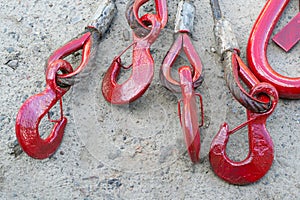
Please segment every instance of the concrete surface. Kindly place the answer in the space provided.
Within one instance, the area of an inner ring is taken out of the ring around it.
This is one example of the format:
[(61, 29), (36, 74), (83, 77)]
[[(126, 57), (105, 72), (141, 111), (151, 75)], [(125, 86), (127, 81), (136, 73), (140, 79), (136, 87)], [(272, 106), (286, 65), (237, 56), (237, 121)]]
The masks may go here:
[[(94, 73), (89, 78), (75, 86), (64, 98), (64, 111), (69, 120), (62, 143), (57, 153), (50, 158), (41, 161), (32, 159), (24, 153), (16, 157), (12, 153), (12, 144), (15, 140), (15, 118), (21, 104), (30, 96), (43, 90), (45, 85), (44, 74), (44, 64), (49, 55), (60, 46), (82, 31), (97, 8), (98, 1), (93, 0), (79, 1), (42, 0), (38, 1), (10, 1), (0, 0), (0, 29), (1, 36), (0, 51), (0, 132), (0, 199), (290, 199), (299, 199), (300, 191), (300, 101), (281, 100), (275, 112), (269, 119), (267, 125), (275, 145), (275, 159), (271, 170), (259, 182), (246, 186), (237, 186), (228, 184), (215, 176), (210, 167), (207, 155), (212, 138), (217, 132), (222, 122), (227, 121), (232, 128), (246, 120), (245, 111), (230, 95), (223, 79), (223, 71), (217, 55), (213, 53), (214, 39), (212, 30), (213, 24), (209, 1), (195, 1), (196, 13), (193, 41), (204, 65), (205, 81), (197, 91), (203, 95), (205, 114), (205, 125), (201, 130), (202, 145), (201, 150), (201, 163), (192, 166), (185, 150), (177, 113), (177, 97), (160, 85), (158, 77), (160, 64), (173, 40), (172, 33), (177, 1), (168, 1), (170, 16), (168, 25), (151, 49), (156, 63), (155, 77), (149, 90), (142, 98), (128, 106), (110, 106), (101, 95), (101, 78), (114, 57), (131, 42), (130, 31), (125, 21), (124, 12), (127, 0), (117, 0), (118, 13), (104, 41), (100, 44)], [(265, 2), (256, 0), (242, 1), (220, 1), (225, 16), (233, 23), (242, 51), (242, 57), (245, 58), (246, 43), (252, 26)], [(278, 72), (295, 77), (300, 75), (299, 44), (287, 55), (271, 42), (269, 53), (269, 60)], [(241, 160), (246, 157), (248, 145), (246, 129), (231, 137), (227, 151), (231, 158)], [(298, 1), (292, 0), (277, 28), (276, 32), (288, 22), (298, 11)], [(46, 125), (41, 125), (40, 130), (47, 133), (52, 125), (43, 120)], [(69, 58), (74, 62), (81, 57), (76, 55)], [(126, 54), (127, 61), (131, 54)]]

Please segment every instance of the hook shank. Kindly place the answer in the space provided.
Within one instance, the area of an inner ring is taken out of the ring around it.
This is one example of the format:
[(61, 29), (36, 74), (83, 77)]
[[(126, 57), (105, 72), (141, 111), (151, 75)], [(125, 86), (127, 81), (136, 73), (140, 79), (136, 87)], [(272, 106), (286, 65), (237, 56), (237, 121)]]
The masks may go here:
[(199, 162), (200, 144), (200, 132), (199, 128), (198, 109), (196, 100), (196, 96), (192, 82), (192, 76), (191, 71), (189, 66), (183, 66), (178, 70), (180, 79), (180, 86), (182, 90), (182, 102), (183, 106), (182, 108), (182, 112), (180, 112), (180, 101), (179, 104), (179, 115), (183, 132), (185, 137), (186, 147), (187, 145), (189, 155), (193, 163)]

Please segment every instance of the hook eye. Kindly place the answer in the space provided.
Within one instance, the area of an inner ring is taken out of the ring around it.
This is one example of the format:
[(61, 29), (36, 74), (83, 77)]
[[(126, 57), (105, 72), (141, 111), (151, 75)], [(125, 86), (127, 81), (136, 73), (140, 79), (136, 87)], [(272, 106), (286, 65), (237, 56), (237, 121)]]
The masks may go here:
[[(268, 172), (272, 164), (274, 157), (274, 149), (272, 139), (266, 127), (267, 118), (272, 114), (278, 102), (278, 94), (275, 88), (271, 84), (263, 83), (252, 88), (250, 92), (250, 96), (267, 93), (271, 98), (271, 109), (264, 113), (257, 113), (247, 109), (247, 121), (230, 131), (228, 124), (224, 123), (221, 127), (218, 133), (214, 138), (212, 142), (209, 154), (209, 159), (213, 170), (217, 176), (232, 184), (243, 185), (250, 184), (259, 180)], [(230, 159), (226, 153), (226, 148), (229, 138), (229, 136), (247, 125), (248, 125), (249, 149), (248, 156), (244, 160), (237, 162)]]
[(256, 97), (267, 104), (268, 105), (268, 109), (264, 112), (258, 114), (270, 115), (275, 109), (279, 99), (279, 95), (276, 89), (273, 85), (270, 84), (265, 82), (261, 82), (250, 91), (251, 96)]

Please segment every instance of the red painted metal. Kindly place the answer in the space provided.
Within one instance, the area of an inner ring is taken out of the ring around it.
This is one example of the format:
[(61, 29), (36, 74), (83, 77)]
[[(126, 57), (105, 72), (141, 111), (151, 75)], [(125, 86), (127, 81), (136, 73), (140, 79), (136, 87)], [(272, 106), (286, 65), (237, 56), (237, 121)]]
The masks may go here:
[(186, 33), (180, 33), (178, 37), (169, 50), (167, 55), (165, 57), (161, 67), (160, 74), (160, 79), (164, 86), (165, 86), (170, 90), (179, 93), (181, 90), (179, 81), (176, 80), (172, 78), (171, 74), (171, 70), (174, 63), (182, 50), (183, 50), (187, 57), (189, 62), (190, 62), (193, 72), (192, 78), (192, 82), (195, 89), (197, 87), (201, 84), (202, 80), (201, 76), (203, 67), (201, 61), (201, 60), (190, 39), (189, 35)]
[[(90, 60), (91, 51), (93, 51), (92, 46), (93, 41), (92, 36), (92, 29), (91, 32), (87, 32), (75, 39), (69, 42), (65, 45), (54, 52), (48, 60), (46, 75), (46, 81), (47, 85), (45, 90), (41, 93), (30, 97), (21, 107), (18, 113), (16, 121), (16, 135), (19, 143), (23, 150), (30, 156), (37, 159), (45, 159), (55, 153), (61, 142), (64, 134), (64, 129), (67, 123), (67, 118), (63, 116), (62, 105), (62, 97), (69, 89), (71, 85), (65, 84), (62, 81), (66, 78), (72, 78), (81, 72), (87, 65)], [(41, 120), (58, 101), (60, 101), (61, 111), (61, 118), (56, 121), (49, 120), (55, 123), (51, 132), (46, 139), (41, 139), (38, 128)], [(81, 49), (82, 49), (82, 62), (74, 72), (71, 64), (63, 59), (63, 58)], [(61, 74), (58, 73), (60, 70)]]
[[(213, 170), (217, 176), (232, 184), (243, 185), (249, 184), (259, 180), (268, 172), (272, 164), (274, 156), (274, 149), (272, 140), (266, 128), (266, 120), (272, 113), (276, 107), (279, 98), (277, 90), (271, 84), (264, 82), (260, 82), (242, 60), (239, 56), (238, 44), (235, 36), (232, 30), (231, 25), (222, 14), (218, 0), (211, 0), (211, 6), (215, 23), (214, 30), (219, 54), (221, 57), (226, 81), (229, 88), (234, 97), (247, 109), (247, 121), (230, 131), (226, 122), (221, 126), (220, 130), (213, 140), (209, 155), (209, 159)], [(239, 162), (231, 160), (226, 153), (226, 148), (229, 138), (229, 136), (247, 125), (248, 126), (249, 148), (248, 156), (243, 160)], [(244, 82), (249, 89), (249, 93), (244, 89), (242, 84), (239, 83), (240, 79)]]
[[(89, 63), (91, 65), (99, 43), (101, 38), (108, 28), (115, 14), (116, 9), (114, 0), (106, 0), (101, 3), (90, 26), (86, 27), (86, 31), (75, 38), (54, 52), (48, 59), (46, 73), (46, 89), (41, 93), (30, 97), (21, 107), (17, 116), (15, 130), (16, 128), (16, 134), (19, 144), (26, 153), (33, 158), (42, 159), (49, 157), (57, 150), (62, 140), (64, 132), (64, 129), (67, 123), (67, 118), (63, 116), (62, 103), (62, 98), (63, 96), (75, 82), (87, 74), (87, 70), (82, 73), (87, 67)], [(38, 130), (40, 122), (47, 113), (50, 121), (55, 123), (51, 132), (45, 139), (42, 139)], [(82, 59), (80, 65), (74, 70), (70, 63), (63, 59), (66, 57), (82, 49)], [(55, 121), (50, 119), (49, 114), (50, 109), (60, 100), (60, 105), (61, 115), (60, 119)]]
[(71, 73), (65, 74), (61, 74), (57, 75), (59, 79), (64, 79), (68, 78), (73, 77), (81, 72), (87, 65), (90, 60), (92, 43), (91, 32), (86, 32), (80, 37), (72, 40), (60, 48), (58, 49), (49, 57), (48, 62), (49, 64), (57, 60), (63, 59), (64, 58), (72, 54), (73, 53), (82, 49), (82, 59), (80, 65)]
[(275, 86), (278, 91), (281, 98), (295, 99), (300, 99), (300, 77), (294, 78), (288, 77), (281, 75), (274, 70), (272, 68), (268, 61), (267, 54), (267, 48), (269, 40), (274, 29), (279, 19), (289, 2), (289, 0), (269, 0), (264, 7), (259, 16), (253, 28), (249, 38), (247, 50), (247, 55), (249, 66), (258, 79), (262, 81), (270, 83)]
[(300, 39), (300, 11), (282, 30), (273, 37), (273, 41), (287, 52), (294, 46), (297, 44)]
[[(202, 81), (201, 75), (202, 71), (202, 64), (200, 58), (191, 42), (189, 37), (187, 33), (179, 33), (177, 40), (173, 44), (165, 58), (162, 64), (160, 72), (160, 79), (163, 85), (173, 92), (182, 93), (182, 98), (178, 104), (178, 108), (179, 116), (185, 139), (185, 141), (191, 161), (195, 163), (199, 161), (200, 145), (200, 132), (199, 127), (203, 126), (204, 116), (202, 98), (199, 93), (195, 93), (194, 89), (200, 85)], [(171, 69), (179, 54), (181, 50), (183, 50), (192, 66), (191, 67), (187, 66), (180, 67), (178, 71), (179, 75), (180, 81), (175, 80), (171, 75)], [(199, 123), (198, 112), (199, 108), (197, 105), (196, 97), (198, 96), (200, 100), (200, 110), (202, 123)]]
[[(186, 144), (190, 158), (195, 163), (199, 161), (200, 145), (200, 132), (199, 127), (202, 127), (204, 123), (204, 116), (202, 98), (199, 93), (195, 93), (193, 83), (191, 70), (189, 66), (184, 66), (179, 68), (180, 85), (182, 92), (182, 99), (178, 102), (178, 106), (179, 116), (184, 135)], [(199, 123), (198, 112), (199, 107), (197, 105), (196, 97), (199, 97), (200, 101), (200, 108), (202, 123)]]
[(53, 62), (48, 66), (46, 74), (46, 83), (47, 81), (46, 89), (42, 93), (35, 95), (31, 97), (23, 104), (18, 113), (16, 120), (16, 135), (19, 143), (23, 150), (30, 156), (37, 159), (44, 159), (49, 157), (56, 151), (60, 144), (62, 140), (64, 132), (64, 129), (67, 123), (67, 118), (63, 116), (61, 107), (61, 117), (55, 124), (49, 136), (45, 139), (41, 138), (38, 130), (40, 121), (58, 101), (61, 101), (62, 97), (69, 89), (69, 87), (63, 88), (57, 85), (56, 80), (58, 70), (59, 71), (70, 73), (73, 71), (71, 65), (67, 62), (62, 60), (58, 60)]
[[(150, 47), (155, 41), (159, 35), (162, 28), (161, 22), (158, 15), (152, 14), (147, 14), (143, 16), (143, 21), (151, 24), (151, 30), (146, 36), (142, 37), (139, 36), (138, 32), (133, 31), (133, 38), (134, 40), (132, 46), (133, 46), (132, 63), (129, 67), (132, 67), (132, 73), (129, 79), (122, 84), (118, 84), (117, 81), (118, 76), (122, 67), (128, 70), (128, 67), (124, 67), (121, 62), (121, 55), (125, 52), (122, 52), (119, 56), (115, 57), (111, 65), (105, 75), (102, 82), (102, 93), (105, 99), (109, 102), (113, 104), (119, 104), (117, 105), (127, 104), (134, 101), (143, 95), (149, 87), (154, 75), (154, 61), (151, 55), (150, 51)], [(127, 8), (129, 13), (133, 10), (133, 4)]]
[[(168, 19), (167, 1), (165, 0), (155, 0), (155, 2), (157, 14), (156, 14), (161, 23), (161, 28), (163, 28), (166, 26)], [(139, 10), (141, 6), (149, 1), (150, 0), (135, 0), (133, 7), (133, 12), (135, 17), (141, 26), (142, 26), (147, 29), (151, 29), (142, 22), (148, 21), (145, 19), (147, 18), (147, 14), (141, 17), (139, 17)]]
[[(278, 102), (278, 94), (275, 88), (271, 84), (259, 82), (247, 67), (242, 61), (236, 51), (232, 55), (232, 61), (234, 73), (239, 75), (251, 89), (249, 95), (270, 103), (269, 109), (263, 113), (258, 113), (247, 109), (247, 122), (230, 131), (227, 123), (225, 123), (221, 126), (220, 130), (213, 140), (209, 154), (209, 158), (212, 168), (216, 175), (217, 175), (224, 180), (232, 184), (243, 185), (249, 184), (259, 180), (261, 178), (268, 172), (272, 164), (274, 156), (274, 149), (272, 140), (266, 128), (266, 120), (273, 112)], [(229, 136), (245, 126), (248, 125), (249, 149), (248, 156), (243, 161), (237, 162), (230, 159), (226, 153), (226, 146), (229, 140)]]
[[(55, 153), (61, 142), (64, 134), (64, 129), (67, 123), (67, 118), (63, 116), (62, 105), (62, 97), (69, 89), (71, 85), (64, 84), (59, 80), (63, 80), (66, 78), (72, 78), (81, 72), (87, 65), (90, 60), (93, 40), (91, 36), (93, 32), (86, 32), (80, 37), (73, 40), (57, 50), (52, 54), (48, 60), (46, 75), (46, 81), (47, 85), (45, 90), (41, 93), (31, 97), (23, 103), (18, 113), (16, 121), (16, 135), (19, 143), (23, 150), (30, 156), (37, 159), (45, 159)], [(38, 128), (41, 120), (58, 101), (60, 101), (61, 111), (61, 118), (56, 121), (49, 120), (55, 123), (51, 132), (46, 139), (41, 139)], [(63, 58), (81, 49), (82, 49), (82, 62), (74, 72), (71, 64), (63, 59)], [(58, 74), (59, 70), (62, 74)]]

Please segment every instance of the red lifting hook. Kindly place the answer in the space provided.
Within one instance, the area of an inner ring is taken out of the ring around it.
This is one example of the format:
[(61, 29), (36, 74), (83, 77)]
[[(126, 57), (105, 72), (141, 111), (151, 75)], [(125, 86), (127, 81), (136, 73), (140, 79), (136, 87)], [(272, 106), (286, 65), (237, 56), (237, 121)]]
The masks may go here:
[[(16, 123), (16, 135), (20, 145), (25, 152), (31, 157), (39, 159), (44, 159), (49, 157), (56, 151), (60, 144), (64, 134), (64, 129), (67, 123), (67, 118), (63, 117), (62, 106), (62, 96), (69, 90), (70, 86), (74, 84), (75, 76), (82, 71), (90, 60), (91, 51), (94, 52), (94, 48), (91, 47), (96, 45), (92, 41), (92, 33), (98, 35), (100, 34), (93, 30), (84, 34), (79, 38), (71, 41), (64, 46), (55, 51), (48, 60), (46, 76), (47, 87), (42, 93), (35, 95), (28, 99), (21, 107), (17, 116)], [(60, 101), (61, 111), (61, 119), (56, 122), (49, 136), (45, 139), (41, 139), (38, 129), (40, 121), (58, 101)], [(81, 49), (83, 49), (82, 61), (79, 67), (73, 73), (73, 69), (69, 62), (61, 59)], [(58, 75), (59, 70), (66, 73)]]
[[(283, 12), (288, 4), (290, 0), (269, 0), (261, 12), (253, 28), (249, 38), (247, 50), (247, 56), (250, 68), (257, 77), (262, 81), (268, 82), (272, 84), (279, 91), (279, 96), (283, 98), (294, 99), (300, 99), (300, 77), (294, 78), (284, 76), (274, 71), (268, 61), (267, 54), (267, 48), (269, 40), (274, 29)], [(300, 39), (299, 30), (300, 25), (299, 18), (299, 13), (298, 15), (298, 19), (293, 28), (294, 30), (292, 35), (296, 33), (296, 38), (294, 38), (293, 44), (295, 41)]]
[[(257, 181), (267, 173), (272, 165), (274, 154), (273, 142), (266, 128), (266, 120), (273, 112), (278, 102), (278, 93), (274, 87), (267, 83), (260, 83), (252, 74), (240, 58), (237, 53), (233, 53), (232, 58), (231, 57), (234, 70), (239, 72), (242, 79), (247, 79), (246, 83), (251, 89), (250, 96), (260, 96), (264, 100), (271, 102), (267, 111), (263, 113), (255, 112), (247, 109), (247, 117), (248, 121), (239, 126), (233, 130), (230, 131), (227, 122), (222, 125), (220, 130), (213, 140), (211, 146), (209, 157), (212, 168), (216, 175), (217, 175), (224, 180), (232, 184), (243, 185), (252, 183)], [(239, 162), (232, 161), (226, 154), (226, 146), (229, 140), (229, 136), (245, 126), (248, 125), (249, 151), (247, 158)]]
[[(272, 105), (269, 111), (263, 114), (257, 113), (247, 110), (247, 117), (248, 121), (241, 126), (232, 131), (229, 131), (229, 127), (227, 123), (224, 123), (212, 142), (209, 157), (212, 169), (222, 179), (232, 184), (243, 185), (252, 183), (257, 181), (267, 173), (272, 165), (274, 154), (273, 142), (266, 128), (266, 121), (276, 107), (277, 101), (275, 101), (277, 93), (273, 87), (266, 88), (266, 86), (261, 87), (255, 87), (251, 90), (250, 95), (254, 95), (259, 94), (267, 89), (270, 96), (274, 96), (271, 101)], [(228, 142), (229, 136), (239, 129), (248, 124), (249, 152), (247, 157), (244, 161), (237, 162), (230, 160), (226, 154), (226, 146)]]
[(49, 157), (56, 151), (60, 144), (62, 140), (64, 132), (64, 129), (67, 123), (67, 118), (63, 117), (62, 108), (62, 102), (61, 105), (61, 118), (57, 121), (52, 130), (50, 135), (45, 139), (41, 138), (38, 130), (40, 121), (49, 111), (56, 103), (57, 101), (61, 101), (62, 96), (69, 90), (69, 87), (65, 88), (60, 87), (56, 83), (56, 75), (58, 71), (65, 71), (71, 74), (72, 70), (71, 64), (62, 60), (59, 60), (52, 63), (48, 68), (46, 73), (46, 77), (47, 85), (45, 90), (41, 93), (33, 96), (26, 101), (21, 107), (16, 119), (16, 135), (20, 145), (27, 154), (32, 157), (38, 159), (44, 159)]
[[(48, 59), (46, 73), (46, 81), (47, 85), (45, 90), (41, 93), (30, 97), (21, 107), (18, 113), (16, 121), (16, 134), (19, 144), (26, 153), (33, 158), (42, 159), (49, 157), (57, 150), (62, 140), (64, 132), (64, 129), (67, 123), (67, 118), (63, 116), (62, 103), (62, 97), (69, 89), (73, 85), (84, 76), (83, 71), (88, 69), (87, 67), (89, 63), (92, 64), (100, 39), (106, 31), (110, 24), (115, 14), (116, 8), (113, 0), (107, 0), (102, 2), (91, 25), (87, 27), (85, 33), (81, 34), (76, 38), (66, 44), (54, 52)], [(46, 139), (42, 139), (38, 130), (40, 121), (59, 100), (60, 102), (61, 117), (58, 121), (49, 120), (52, 122), (56, 122), (50, 134)], [(74, 72), (71, 64), (63, 59), (73, 53), (81, 49), (82, 49), (82, 61)], [(62, 74), (57, 73), (62, 71)]]
[[(151, 31), (144, 37), (139, 35), (139, 33), (134, 30), (133, 31), (134, 42), (127, 49), (114, 59), (111, 65), (105, 75), (103, 79), (102, 86), (102, 92), (105, 99), (109, 102), (113, 104), (127, 104), (134, 101), (144, 94), (148, 88), (153, 78), (154, 72), (154, 62), (150, 52), (150, 47), (158, 37), (160, 32), (162, 28), (161, 21), (158, 15), (151, 14), (147, 14), (143, 16), (144, 23), (151, 24)], [(120, 56), (131, 46), (133, 46), (132, 64), (129, 67), (132, 67), (132, 74), (128, 80), (121, 84), (117, 84), (117, 78), (122, 67), (128, 69), (127, 67), (123, 67)], [(136, 2), (130, 2), (126, 13), (132, 13), (133, 9), (139, 9), (134, 6)], [(127, 16), (129, 24), (134, 23), (134, 21), (138, 20), (131, 16)], [(144, 3), (148, 1), (142, 1)], [(140, 3), (139, 6), (143, 6)]]
[(287, 52), (295, 45), (297, 44), (300, 39), (300, 11), (282, 30), (273, 37), (273, 41)]
[[(174, 92), (182, 94), (182, 98), (178, 103), (178, 109), (181, 125), (184, 133), (186, 146), (187, 146), (189, 156), (193, 162), (199, 162), (200, 144), (200, 132), (199, 127), (203, 126), (204, 116), (202, 99), (201, 95), (194, 91), (202, 82), (201, 72), (202, 74), (202, 63), (190, 39), (188, 34), (192, 29), (195, 9), (193, 5), (185, 1), (181, 1), (178, 6), (177, 19), (175, 30), (179, 34), (177, 39), (173, 44), (165, 58), (161, 67), (160, 74), (160, 80), (165, 87)], [(171, 75), (171, 69), (181, 50), (183, 50), (191, 64), (191, 68), (187, 66), (180, 67), (178, 71), (179, 75), (180, 81), (173, 79)], [(200, 101), (201, 118), (202, 122), (200, 125), (199, 121), (198, 112), (199, 107), (197, 105), (196, 97), (199, 97)]]
[[(219, 45), (219, 53), (222, 58), (227, 84), (231, 92), (242, 105), (247, 108), (247, 121), (236, 128), (230, 131), (227, 123), (224, 123), (212, 142), (209, 157), (212, 168), (216, 175), (228, 182), (233, 184), (242, 185), (253, 183), (263, 177), (268, 171), (272, 164), (274, 155), (273, 142), (266, 128), (266, 120), (273, 112), (278, 102), (278, 94), (275, 88), (271, 85), (258, 80), (244, 63), (239, 56), (238, 44), (229, 22), (222, 15), (218, 0), (211, 0), (211, 5), (215, 22), (214, 30), (217, 44)], [(226, 146), (228, 142), (229, 136), (247, 125), (248, 125), (249, 151), (247, 158), (243, 161), (237, 162), (230, 160), (226, 153)], [(240, 77), (250, 89), (249, 94), (244, 90), (239, 82)]]

